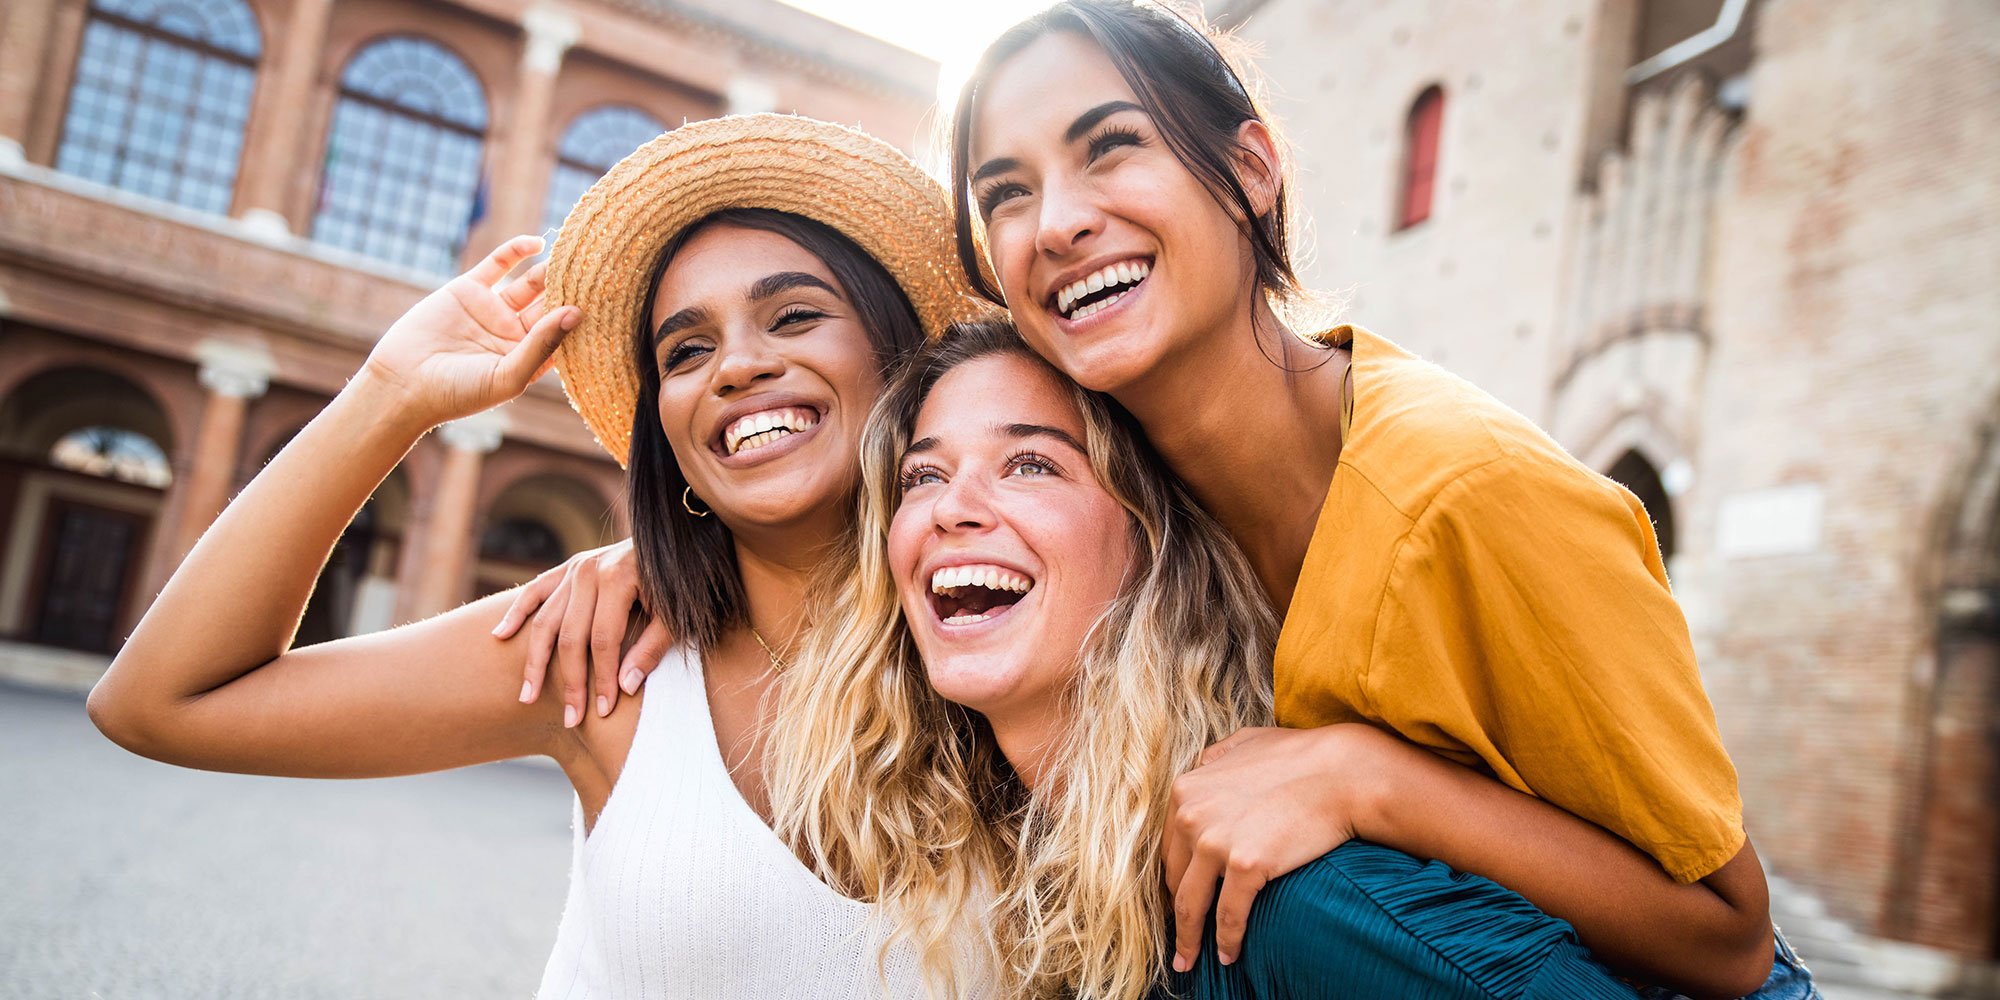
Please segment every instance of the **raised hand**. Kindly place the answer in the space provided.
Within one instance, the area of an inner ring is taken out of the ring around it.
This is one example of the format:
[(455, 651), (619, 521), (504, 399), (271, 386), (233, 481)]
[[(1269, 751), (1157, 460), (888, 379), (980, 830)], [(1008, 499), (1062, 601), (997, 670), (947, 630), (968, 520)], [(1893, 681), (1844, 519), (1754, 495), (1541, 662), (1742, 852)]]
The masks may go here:
[(477, 413), (516, 397), (548, 369), (554, 351), (565, 333), (582, 318), (574, 306), (551, 311), (542, 300), (546, 263), (538, 263), (516, 279), (503, 280), (514, 267), (542, 248), (541, 239), (523, 235), (507, 241), (474, 266), (421, 300), (391, 326), (369, 355), (360, 375), (383, 383), (408, 405), (408, 414), (432, 425)]

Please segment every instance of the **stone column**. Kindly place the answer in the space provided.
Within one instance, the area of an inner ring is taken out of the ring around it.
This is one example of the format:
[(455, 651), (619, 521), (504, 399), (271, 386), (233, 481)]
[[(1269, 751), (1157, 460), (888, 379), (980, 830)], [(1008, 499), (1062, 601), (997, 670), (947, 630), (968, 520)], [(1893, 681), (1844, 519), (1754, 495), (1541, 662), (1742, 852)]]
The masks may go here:
[(292, 232), (289, 217), (302, 156), (312, 144), (306, 134), (313, 118), (309, 112), (325, 45), (332, 0), (293, 0), (283, 31), (259, 69), (262, 77), (246, 134), (238, 184), (238, 215), (254, 234), (279, 238)]
[(0, 10), (0, 167), (22, 164), (32, 115), (43, 83), (43, 66), (55, 13), (56, 0), (9, 0)]
[(474, 550), (472, 534), (483, 457), (497, 449), (504, 436), (506, 420), (498, 411), (488, 411), (442, 425), (436, 434), (446, 450), (437, 483), (428, 507), (428, 523), (423, 526), (420, 552), (409, 586), (411, 618), (424, 618), (462, 604)]
[(468, 241), (467, 260), (477, 259), (496, 240), (520, 233), (540, 233), (551, 165), (551, 104), (564, 55), (580, 36), (581, 27), (575, 15), (552, 3), (542, 2), (528, 8), (521, 17), (525, 36), (511, 113), (503, 134), (495, 136), (491, 162), (489, 215), (481, 231)]
[(769, 112), (778, 110), (779, 95), (774, 85), (764, 78), (748, 72), (737, 72), (727, 81), (725, 97), (725, 113), (733, 115)]
[(274, 363), (262, 349), (212, 340), (197, 346), (196, 353), (202, 364), (197, 378), (208, 393), (188, 470), (174, 488), (184, 491), (173, 533), (172, 562), (177, 565), (224, 507), (233, 489), (248, 401), (266, 392)]

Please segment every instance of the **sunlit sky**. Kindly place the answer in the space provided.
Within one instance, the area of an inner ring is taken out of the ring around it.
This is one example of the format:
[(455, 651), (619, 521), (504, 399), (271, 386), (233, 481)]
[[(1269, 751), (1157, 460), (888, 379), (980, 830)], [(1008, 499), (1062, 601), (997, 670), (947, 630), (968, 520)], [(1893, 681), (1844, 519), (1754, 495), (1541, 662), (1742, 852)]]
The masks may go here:
[(946, 108), (954, 101), (957, 89), (988, 42), (1018, 20), (1047, 6), (1053, 0), (782, 0), (792, 5), (940, 61), (939, 105)]

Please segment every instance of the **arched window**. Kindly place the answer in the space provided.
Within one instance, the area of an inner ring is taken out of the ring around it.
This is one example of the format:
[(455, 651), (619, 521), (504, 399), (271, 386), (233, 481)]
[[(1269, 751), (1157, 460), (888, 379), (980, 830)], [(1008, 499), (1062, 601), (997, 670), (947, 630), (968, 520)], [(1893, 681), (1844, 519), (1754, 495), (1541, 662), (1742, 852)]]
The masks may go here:
[(1426, 220), (1431, 213), (1445, 95), (1440, 87), (1433, 85), (1420, 94), (1411, 107), (1406, 120), (1402, 170), (1396, 207), (1396, 230), (1404, 229)]
[(434, 42), (412, 37), (393, 37), (367, 45), (350, 62), (343, 73), (326, 154), (313, 239), (400, 265), (440, 275), (455, 272), (466, 235), (481, 202), (481, 155), (487, 112), (482, 86), (462, 60)]
[(1628, 489), (1641, 501), (1652, 521), (1663, 560), (1672, 558), (1676, 551), (1675, 526), (1672, 505), (1659, 474), (1650, 461), (1637, 451), (1628, 451), (1616, 461), (1606, 475)]
[(52, 446), (48, 457), (51, 465), (73, 471), (163, 489), (171, 483), (172, 473), (168, 460), (158, 444), (144, 435), (123, 428), (108, 426), (90, 426), (67, 433)]
[(558, 145), (558, 161), (550, 183), (545, 215), (545, 230), (551, 232), (558, 229), (577, 200), (615, 163), (665, 130), (664, 123), (642, 111), (627, 106), (608, 106), (591, 110), (576, 117), (564, 133)]
[(490, 524), (483, 533), (480, 544), (480, 554), (482, 558), (515, 563), (549, 566), (559, 563), (566, 557), (567, 552), (559, 536), (546, 523), (527, 517), (509, 517)]
[(230, 207), (261, 44), (255, 17), (241, 0), (91, 0), (55, 164), (63, 172), (200, 210), (224, 214)]

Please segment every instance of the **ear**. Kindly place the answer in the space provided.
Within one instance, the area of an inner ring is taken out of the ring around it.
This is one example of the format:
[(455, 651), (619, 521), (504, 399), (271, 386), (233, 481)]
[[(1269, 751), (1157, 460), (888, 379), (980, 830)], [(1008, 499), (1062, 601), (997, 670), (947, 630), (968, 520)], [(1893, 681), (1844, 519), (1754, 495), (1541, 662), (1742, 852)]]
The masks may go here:
[(1237, 147), (1234, 165), (1238, 180), (1247, 194), (1257, 216), (1262, 217), (1275, 206), (1283, 181), (1276, 141), (1269, 128), (1260, 120), (1248, 119), (1237, 128)]

